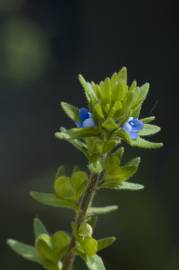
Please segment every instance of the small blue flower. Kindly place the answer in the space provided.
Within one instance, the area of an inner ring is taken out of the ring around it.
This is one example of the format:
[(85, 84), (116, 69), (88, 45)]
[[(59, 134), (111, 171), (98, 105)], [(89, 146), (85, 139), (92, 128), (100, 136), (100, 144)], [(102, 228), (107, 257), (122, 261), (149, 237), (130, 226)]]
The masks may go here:
[(93, 118), (92, 113), (91, 114), (87, 108), (82, 108), (79, 110), (79, 114), (80, 120), (79, 122), (76, 122), (76, 126), (79, 128), (94, 127), (95, 125)]
[(138, 136), (138, 131), (139, 131), (144, 127), (144, 123), (141, 121), (133, 117), (130, 117), (127, 122), (123, 125), (123, 129), (130, 135), (131, 139), (137, 139), (139, 135)]

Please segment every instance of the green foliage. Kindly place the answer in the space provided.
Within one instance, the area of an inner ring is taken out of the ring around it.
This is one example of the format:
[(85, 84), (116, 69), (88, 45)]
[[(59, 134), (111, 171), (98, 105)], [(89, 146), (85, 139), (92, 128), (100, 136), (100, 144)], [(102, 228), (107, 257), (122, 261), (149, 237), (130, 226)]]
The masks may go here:
[(141, 121), (145, 124), (153, 122), (155, 120), (155, 116), (151, 116), (151, 117), (142, 118)]
[(56, 180), (59, 176), (65, 175), (65, 167), (62, 165), (60, 165), (57, 170), (55, 177)]
[(67, 250), (70, 242), (70, 238), (69, 237), (66, 233), (62, 231), (57, 232), (51, 236), (47, 234), (43, 234), (39, 235), (36, 239), (35, 246), (39, 257), (41, 262), (44, 267), (51, 270), (55, 269), (60, 270), (62, 267), (62, 263), (60, 263), (60, 261), (63, 257)]
[(79, 244), (80, 242), (80, 249), (82, 252), (83, 253), (87, 256), (91, 256), (95, 255), (98, 249), (98, 243), (94, 238), (90, 237), (86, 237), (84, 238), (81, 240), (80, 240)]
[(132, 147), (133, 146), (146, 149), (152, 149), (161, 148), (163, 145), (163, 143), (157, 143), (151, 142), (142, 138), (138, 137), (140, 138), (136, 138), (138, 139), (132, 141), (131, 139), (129, 143)]
[(39, 260), (38, 255), (34, 247), (29, 245), (25, 244), (13, 239), (9, 239), (8, 241), (7, 239), (7, 243), (11, 249), (19, 255), (23, 257), (24, 259), (38, 263), (39, 263)]
[(113, 206), (96, 207), (89, 207), (87, 213), (88, 216), (97, 215), (102, 215), (110, 213), (117, 210), (118, 208), (118, 206), (116, 205), (111, 205)]
[(138, 184), (127, 182), (123, 182), (118, 185), (114, 186), (109, 187), (111, 186), (107, 187), (110, 188), (118, 190), (128, 190), (135, 191), (140, 190), (144, 188), (144, 186), (140, 184)]
[(93, 256), (87, 256), (85, 259), (86, 264), (89, 270), (106, 270), (106, 269), (100, 256), (99, 255), (95, 255)]
[[(143, 104), (149, 92), (149, 85), (147, 82), (141, 86), (137, 86), (137, 82), (133, 81), (129, 87), (127, 83), (127, 70), (124, 66), (118, 73), (114, 73), (111, 78), (107, 78), (103, 81), (97, 84), (93, 82), (87, 82), (81, 74), (79, 77), (80, 82), (85, 92), (89, 108), (93, 115), (96, 125), (95, 127), (85, 128), (74, 128), (67, 130), (62, 129), (61, 131), (56, 133), (56, 138), (67, 140), (85, 154), (89, 158), (88, 152), (92, 152), (92, 148), (87, 143), (85, 138), (90, 137), (100, 139), (103, 146), (103, 150), (95, 151), (97, 156), (96, 159), (99, 159), (100, 156), (105, 153), (112, 150), (116, 145), (120, 143), (121, 139), (125, 141), (130, 145), (142, 148), (158, 148), (163, 145), (160, 143), (154, 143), (144, 142), (140, 136), (137, 140), (131, 140), (131, 139), (122, 128), (123, 125), (130, 117), (139, 118), (140, 112)], [(153, 116), (141, 119), (145, 124), (143, 129), (138, 133), (141, 137), (153, 135), (161, 130), (158, 126), (148, 124), (156, 118)], [(62, 107), (70, 118), (76, 122), (79, 118), (79, 110), (75, 107), (66, 103), (62, 103)], [(77, 146), (75, 140), (80, 140), (79, 144), (84, 143), (83, 145)]]
[(52, 235), (51, 239), (53, 248), (54, 248), (56, 255), (60, 257), (61, 258), (63, 257), (70, 242), (70, 238), (69, 237), (65, 232), (61, 231), (57, 231), (54, 235)]
[[(8, 245), (17, 253), (26, 259), (39, 263), (47, 270), (71, 270), (71, 268), (65, 268), (65, 262), (70, 257), (73, 261), (73, 256), (79, 255), (85, 262), (88, 270), (106, 270), (102, 260), (96, 253), (109, 246), (115, 241), (115, 237), (106, 237), (102, 239), (96, 240), (93, 235), (98, 216), (110, 213), (118, 209), (118, 206), (114, 205), (102, 207), (93, 207), (93, 198), (96, 191), (103, 188), (107, 189), (136, 191), (145, 188), (140, 184), (136, 184), (128, 181), (137, 172), (140, 162), (140, 157), (133, 158), (128, 162), (123, 164), (122, 160), (124, 153), (123, 143), (127, 143), (129, 146), (147, 149), (159, 148), (164, 144), (156, 142), (151, 142), (143, 138), (149, 136), (156, 134), (160, 131), (160, 127), (150, 123), (156, 120), (154, 116), (145, 117), (139, 120), (142, 106), (149, 92), (149, 82), (139, 86), (135, 80), (129, 86), (127, 78), (127, 69), (124, 67), (118, 72), (98, 83), (90, 82), (86, 81), (82, 75), (79, 75), (79, 80), (86, 96), (88, 108), (85, 113), (90, 119), (92, 124), (88, 125), (80, 125), (85, 127), (73, 127), (69, 129), (62, 127), (54, 134), (58, 139), (67, 141), (71, 144), (78, 150), (83, 153), (88, 162), (87, 167), (88, 171), (81, 171), (78, 167), (74, 167), (70, 176), (66, 174), (64, 166), (60, 166), (57, 171), (54, 181), (52, 193), (30, 192), (32, 198), (42, 204), (49, 206), (67, 208), (74, 210), (76, 216), (75, 220), (72, 224), (72, 232), (70, 237), (65, 231), (58, 231), (51, 235), (48, 232), (45, 226), (40, 219), (35, 218), (33, 223), (35, 239), (35, 247), (27, 245), (15, 240), (11, 239), (7, 241)], [(69, 118), (78, 126), (82, 123), (81, 114), (81, 110), (74, 106), (65, 102), (61, 102), (61, 107)], [(133, 122), (134, 128), (129, 122), (133, 119), (142, 126), (138, 129)], [(131, 136), (133, 130), (136, 136)]]
[(30, 194), (32, 198), (42, 204), (49, 206), (64, 208), (71, 208), (75, 210), (78, 210), (78, 205), (76, 204), (72, 201), (68, 200), (64, 200), (57, 198), (57, 196), (55, 194), (51, 193), (33, 192), (30, 193)]
[(113, 244), (116, 239), (115, 237), (108, 237), (98, 240), (98, 251), (100, 251), (108, 247)]
[(65, 102), (61, 102), (61, 106), (62, 108), (69, 118), (70, 118), (74, 121), (76, 122), (80, 120), (79, 117), (79, 109), (72, 105)]
[(80, 171), (74, 171), (71, 177), (64, 176), (60, 176), (55, 180), (54, 185), (54, 189), (56, 194), (60, 199), (69, 200), (77, 203), (83, 192), (86, 186), (88, 178), (88, 176), (85, 172), (78, 170)]
[(48, 234), (48, 232), (45, 226), (39, 218), (35, 218), (33, 222), (34, 234), (36, 239), (39, 235), (44, 234)]
[(57, 259), (53, 251), (53, 245), (52, 247), (51, 237), (47, 234), (41, 234), (36, 240), (35, 246), (37, 251), (38, 255), (39, 256), (42, 263), (43, 264), (44, 264), (46, 260), (52, 262), (52, 263), (54, 262), (55, 263)]
[(94, 230), (96, 226), (98, 218), (98, 216), (94, 215), (88, 215), (88, 211), (87, 213), (87, 218), (86, 219), (88, 223), (92, 228)]
[(144, 128), (143, 129), (139, 131), (139, 135), (142, 136), (148, 136), (153, 135), (157, 133), (161, 130), (160, 127), (159, 127), (155, 125), (148, 124), (144, 124)]
[(140, 163), (140, 159), (139, 157), (135, 158), (130, 161), (125, 165), (122, 166), (121, 163), (121, 159), (123, 154), (123, 150), (121, 149), (118, 150), (120, 151), (116, 151), (113, 155), (111, 155), (105, 160), (104, 167), (104, 179), (102, 184), (101, 185), (102, 188), (115, 188), (115, 187), (120, 185), (123, 182), (127, 180), (133, 176), (136, 172)]
[(69, 177), (63, 176), (59, 176), (61, 177), (57, 178), (54, 184), (54, 189), (57, 196), (62, 199), (69, 199), (73, 197), (74, 196), (72, 187), (71, 182)]

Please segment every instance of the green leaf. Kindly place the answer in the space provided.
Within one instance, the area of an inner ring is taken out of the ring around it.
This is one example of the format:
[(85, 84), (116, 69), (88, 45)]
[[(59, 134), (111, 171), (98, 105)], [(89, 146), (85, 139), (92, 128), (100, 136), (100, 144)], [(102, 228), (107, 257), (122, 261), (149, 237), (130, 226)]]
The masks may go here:
[(134, 92), (135, 91), (137, 86), (137, 82), (134, 80), (131, 84), (129, 88), (129, 91), (133, 91)]
[(132, 177), (136, 172), (140, 163), (140, 158), (138, 157), (133, 159), (125, 165), (124, 166), (120, 166), (119, 158), (116, 156), (111, 156), (106, 160), (105, 167), (105, 171), (104, 178), (105, 182), (103, 183), (101, 187), (108, 187), (109, 182), (110, 183), (113, 183), (114, 185), (119, 184), (123, 181), (125, 181)]
[(36, 239), (35, 244), (35, 246), (38, 254), (42, 263), (44, 264), (46, 260), (47, 260), (52, 263), (55, 263), (56, 261), (56, 255), (53, 251), (53, 245), (52, 247), (51, 237), (47, 234), (42, 234)]
[(119, 128), (118, 127), (118, 126), (112, 118), (109, 118), (105, 120), (102, 125), (103, 127), (104, 128), (108, 130), (111, 130)]
[(102, 215), (107, 214), (111, 212), (115, 211), (119, 208), (118, 207), (117, 205), (111, 205), (113, 206), (98, 207), (90, 207), (87, 212), (88, 217), (89, 216), (94, 215)]
[(149, 83), (146, 83), (144, 84), (140, 87), (139, 92), (140, 93), (139, 96), (139, 103), (143, 103), (146, 98), (149, 91), (150, 85)]
[(112, 154), (112, 156), (117, 156), (119, 160), (119, 162), (120, 162), (124, 154), (124, 149), (125, 151), (124, 147), (120, 147), (116, 149)]
[(74, 122), (78, 122), (80, 120), (79, 113), (79, 109), (76, 107), (72, 105), (65, 102), (61, 102), (61, 106), (62, 108), (69, 118), (71, 118)]
[(92, 101), (93, 102), (97, 101), (97, 98), (95, 93), (90, 83), (88, 82), (86, 82), (86, 81), (82, 75), (80, 73), (79, 78), (79, 80), (81, 84), (85, 91), (86, 97), (89, 103), (90, 102)]
[(106, 142), (105, 143), (103, 147), (103, 152), (102, 150), (103, 154), (108, 152), (112, 151), (117, 144), (119, 144), (119, 139), (110, 139)]
[(157, 133), (161, 130), (161, 128), (155, 125), (148, 124), (144, 124), (144, 126), (142, 130), (140, 130), (138, 134), (140, 135), (138, 136), (148, 136), (153, 135)]
[(65, 140), (70, 143), (77, 149), (80, 151), (86, 156), (87, 149), (86, 144), (85, 144), (81, 141), (77, 139), (72, 139), (67, 132), (66, 129), (62, 128), (61, 127), (61, 132), (56, 132), (55, 134), (56, 138), (63, 140)]
[(125, 182), (123, 182), (119, 185), (114, 187), (114, 189), (124, 190), (128, 190), (135, 191), (140, 190), (144, 188), (144, 186), (140, 184), (132, 183), (124, 181)]
[(57, 178), (54, 183), (54, 189), (56, 194), (58, 198), (63, 199), (69, 199), (74, 196), (74, 192), (71, 184), (71, 180), (70, 177), (65, 176), (61, 176)]
[(113, 244), (113, 242), (117, 239), (114, 237), (108, 237), (98, 240), (98, 251), (100, 251), (104, 249)]
[(152, 117), (148, 117), (140, 119), (144, 124), (146, 124), (151, 122), (155, 120), (155, 116), (150, 116)]
[(98, 217), (94, 215), (90, 216), (88, 216), (87, 219), (88, 224), (93, 228), (94, 231), (94, 227), (95, 228), (97, 223)]
[(82, 171), (78, 171), (80, 170), (77, 171), (72, 174), (71, 181), (71, 183), (73, 187), (77, 192), (83, 184), (87, 182), (88, 178), (88, 176), (86, 172)]
[(107, 77), (104, 81), (103, 85), (103, 89), (102, 87), (101, 92), (103, 96), (103, 104), (110, 104), (111, 102), (111, 97), (112, 93), (111, 88), (111, 83), (110, 78)]
[(150, 83), (146, 83), (141, 86), (142, 87), (137, 87), (135, 92), (137, 96), (137, 100), (134, 103), (132, 109), (133, 107), (132, 113), (133, 117), (137, 118), (139, 117), (142, 105), (148, 94), (150, 85), (148, 84)]
[(128, 94), (128, 86), (124, 83), (123, 83), (120, 81), (118, 81), (116, 85), (113, 86), (112, 93), (112, 100), (114, 104), (114, 108), (111, 109), (113, 113), (111, 114), (115, 113), (115, 117), (117, 117), (117, 119), (120, 114), (123, 107), (124, 110), (123, 106), (126, 100), (126, 98)]
[(57, 170), (55, 177), (55, 179), (59, 177), (60, 176), (65, 175), (65, 168), (62, 164)]
[(127, 68), (126, 67), (122, 67), (118, 74), (118, 78), (122, 83), (127, 84)]
[(98, 102), (94, 107), (94, 112), (96, 113), (97, 117), (100, 117), (98, 118), (104, 119), (104, 116), (102, 108), (100, 104)]
[(34, 247), (29, 245), (25, 244), (13, 239), (9, 239), (8, 241), (7, 239), (7, 243), (10, 248), (19, 255), (23, 257), (23, 258), (28, 260), (31, 261), (38, 263), (40, 263), (39, 260), (38, 255)]
[(51, 240), (54, 252), (55, 252), (60, 259), (64, 254), (67, 249), (70, 242), (70, 239), (68, 235), (63, 231), (57, 231), (56, 233), (52, 235)]
[(71, 137), (69, 138), (75, 139), (85, 137), (98, 136), (100, 131), (99, 132), (99, 128), (95, 127), (89, 127), (85, 128), (73, 128), (66, 131), (66, 135), (67, 134)]
[(83, 193), (86, 187), (88, 178), (87, 172), (86, 174), (84, 171), (79, 171), (79, 170), (75, 172), (74, 171), (71, 177), (71, 184), (73, 188), (75, 195), (76, 200), (78, 200), (81, 196)]
[(140, 157), (135, 157), (137, 158), (133, 158), (131, 161), (127, 162), (127, 164), (121, 167), (120, 172), (121, 170), (121, 179), (126, 180), (127, 180), (133, 176), (136, 172), (139, 166), (141, 159)]
[(31, 192), (30, 194), (32, 198), (42, 204), (55, 207), (67, 208), (71, 208), (77, 210), (78, 210), (78, 205), (75, 203), (69, 200), (65, 200), (57, 198), (55, 194), (51, 193), (32, 192)]
[(86, 260), (86, 264), (89, 270), (106, 270), (102, 260), (100, 256), (96, 255), (92, 256), (87, 256)]
[(42, 234), (44, 234), (42, 233), (48, 234), (48, 232), (45, 226), (39, 218), (34, 218), (33, 225), (35, 237), (37, 237)]
[[(110, 108), (109, 117), (113, 117), (113, 116), (115, 117), (121, 109), (122, 107), (121, 97), (120, 96), (119, 100), (117, 100), (115, 99), (114, 103), (111, 109)], [(117, 89), (116, 87), (116, 92), (118, 89), (118, 93), (117, 93), (119, 96), (124, 94), (120, 92), (124, 92), (126, 90), (122, 90), (125, 88), (120, 85), (119, 84)], [(115, 97), (115, 94), (114, 95)]]
[(150, 149), (161, 148), (163, 145), (163, 143), (157, 143), (148, 141), (142, 138), (139, 137), (135, 140), (130, 140), (129, 144), (132, 146), (146, 149)]
[(85, 255), (90, 256), (90, 257), (95, 255), (97, 251), (97, 244), (98, 244), (96, 240), (94, 238), (90, 237), (86, 237), (80, 241), (81, 248), (82, 248), (85, 254)]

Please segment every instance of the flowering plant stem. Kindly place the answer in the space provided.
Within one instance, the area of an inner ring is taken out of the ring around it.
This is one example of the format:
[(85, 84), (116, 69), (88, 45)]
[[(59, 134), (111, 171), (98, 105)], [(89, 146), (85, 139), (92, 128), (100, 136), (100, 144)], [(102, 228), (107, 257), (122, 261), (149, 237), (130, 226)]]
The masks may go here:
[(146, 83), (139, 87), (135, 80), (128, 86), (127, 74), (127, 70), (124, 66), (119, 72), (114, 74), (98, 84), (86, 81), (81, 74), (79, 79), (86, 96), (88, 108), (80, 108), (65, 102), (61, 102), (62, 108), (69, 118), (75, 123), (76, 127), (69, 129), (62, 127), (54, 134), (58, 139), (67, 141), (84, 154), (88, 164), (88, 170), (81, 170), (78, 166), (74, 166), (71, 175), (67, 174), (64, 166), (62, 164), (58, 169), (54, 181), (53, 188), (53, 192), (40, 192), (32, 191), (30, 194), (33, 199), (40, 203), (48, 206), (72, 209), (75, 213), (75, 218), (72, 224), (72, 231), (70, 235), (64, 231), (59, 230), (52, 234), (50, 234), (43, 223), (39, 218), (35, 218), (33, 224), (35, 241), (34, 246), (29, 245), (10, 238), (7, 242), (11, 249), (26, 259), (39, 264), (46, 270), (73, 270), (76, 256), (79, 256), (85, 263), (89, 270), (104, 270), (106, 269), (102, 259), (97, 253), (110, 246), (115, 240), (114, 236), (97, 239), (93, 235), (98, 215), (107, 214), (118, 209), (118, 205), (111, 205), (103, 207), (92, 207), (93, 199), (96, 191), (102, 189), (135, 191), (143, 189), (143, 185), (134, 183), (127, 181), (137, 172), (140, 162), (140, 157), (136, 157), (125, 163), (123, 163), (124, 148), (123, 144), (126, 143), (131, 146), (146, 149), (162, 148), (162, 143), (148, 141), (144, 137), (156, 134), (160, 131), (160, 127), (150, 123), (155, 120), (154, 116), (142, 118), (140, 116), (142, 105), (147, 96), (150, 84)]
[[(88, 208), (92, 203), (96, 190), (98, 183), (100, 179), (101, 174), (91, 174), (90, 176), (89, 183), (87, 187), (83, 197), (82, 198), (80, 206), (80, 210), (77, 212), (74, 225), (77, 231), (78, 231), (80, 226), (83, 222), (86, 217), (87, 212)], [(76, 254), (75, 253), (75, 245), (76, 247), (75, 235), (73, 235), (70, 243), (69, 248), (63, 261), (63, 270), (71, 270), (75, 259)]]

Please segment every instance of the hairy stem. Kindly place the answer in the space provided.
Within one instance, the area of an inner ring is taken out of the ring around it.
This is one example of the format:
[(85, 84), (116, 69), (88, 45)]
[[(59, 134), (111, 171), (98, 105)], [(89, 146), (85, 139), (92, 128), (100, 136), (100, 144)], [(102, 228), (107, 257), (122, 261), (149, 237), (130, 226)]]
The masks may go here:
[[(80, 206), (80, 210), (76, 217), (75, 222), (74, 224), (77, 230), (77, 232), (80, 226), (83, 222), (85, 220), (88, 208), (92, 202), (100, 177), (100, 175), (92, 174), (91, 174), (88, 185), (81, 201)], [(70, 243), (69, 248), (64, 258), (63, 263), (63, 270), (71, 270), (76, 256), (75, 251), (76, 242), (75, 240), (75, 236), (73, 235)]]

